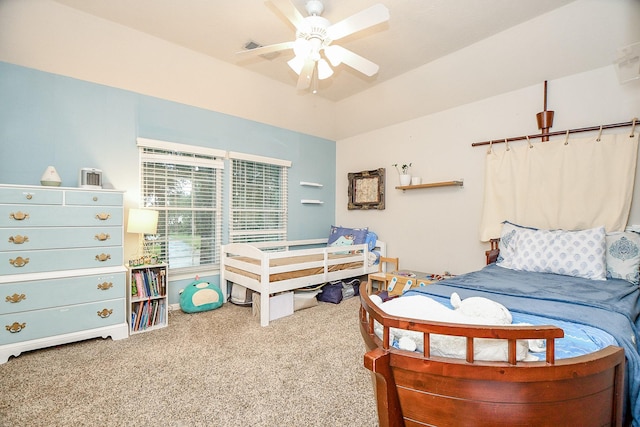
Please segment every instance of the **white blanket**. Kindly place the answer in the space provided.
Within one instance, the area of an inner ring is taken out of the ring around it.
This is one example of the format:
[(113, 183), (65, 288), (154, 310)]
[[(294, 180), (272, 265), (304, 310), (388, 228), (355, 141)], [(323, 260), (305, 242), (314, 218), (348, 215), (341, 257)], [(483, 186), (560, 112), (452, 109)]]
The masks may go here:
[[(475, 297), (461, 300), (455, 292), (452, 299), (453, 310), (425, 295), (413, 295), (396, 298), (383, 302), (376, 294), (370, 297), (382, 310), (391, 315), (418, 319), (461, 324), (492, 325), (510, 325), (512, 320), (511, 315), (507, 309), (499, 303), (483, 298)], [(466, 359), (466, 338), (460, 337), (431, 334), (431, 356), (437, 356)], [(508, 344), (506, 340), (488, 339), (476, 339), (474, 343), (474, 360), (489, 361), (508, 361)], [(423, 352), (424, 345), (423, 338), (423, 333), (395, 328), (390, 328), (391, 343), (403, 350)], [(539, 359), (529, 353), (530, 340), (518, 340), (516, 348), (516, 360), (521, 361), (534, 361)], [(382, 337), (382, 326), (377, 321), (373, 328), (378, 337)], [(537, 349), (539, 343), (531, 343)]]

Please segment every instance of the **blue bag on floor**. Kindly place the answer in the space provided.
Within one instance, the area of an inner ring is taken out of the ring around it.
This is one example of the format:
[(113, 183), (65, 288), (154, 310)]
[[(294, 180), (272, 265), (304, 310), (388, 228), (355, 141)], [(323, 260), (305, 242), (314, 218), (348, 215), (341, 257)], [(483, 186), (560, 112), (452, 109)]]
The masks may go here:
[(317, 296), (318, 301), (331, 303), (336, 304), (340, 303), (343, 298), (342, 288), (343, 289), (343, 281), (334, 281), (328, 283), (322, 287), (322, 290)]

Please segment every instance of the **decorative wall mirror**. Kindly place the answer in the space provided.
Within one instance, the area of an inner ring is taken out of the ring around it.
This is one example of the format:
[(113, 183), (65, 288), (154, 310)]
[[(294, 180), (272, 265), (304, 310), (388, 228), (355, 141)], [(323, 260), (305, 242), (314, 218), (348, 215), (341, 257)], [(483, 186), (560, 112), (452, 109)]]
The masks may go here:
[(374, 209), (381, 210), (385, 209), (385, 203), (384, 199), (385, 189), (385, 168), (379, 168), (379, 169), (354, 173), (348, 173), (348, 179), (349, 183), (348, 192), (348, 210), (363, 210)]

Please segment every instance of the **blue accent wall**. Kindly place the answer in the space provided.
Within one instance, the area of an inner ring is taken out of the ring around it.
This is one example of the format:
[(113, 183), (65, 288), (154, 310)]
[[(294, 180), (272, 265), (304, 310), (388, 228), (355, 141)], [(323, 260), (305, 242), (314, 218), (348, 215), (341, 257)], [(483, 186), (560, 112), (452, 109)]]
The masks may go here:
[[(55, 166), (65, 186), (77, 187), (79, 168), (92, 167), (103, 170), (105, 184), (121, 190), (132, 190), (138, 188), (138, 165), (137, 136), (290, 160), (293, 164), (289, 171), (289, 236), (291, 240), (326, 236), (335, 216), (335, 142), (328, 140), (216, 112), (71, 78), (0, 62), (0, 183), (38, 185), (41, 176), (48, 165)], [(325, 202), (321, 205), (302, 205), (300, 199), (318, 199)], [(322, 188), (299, 186), (300, 180), (322, 183)]]
[[(48, 165), (53, 165), (61, 177), (63, 186), (74, 187), (78, 185), (78, 170), (84, 166), (103, 170), (105, 186), (127, 191), (125, 199), (130, 207), (137, 203), (139, 174), (136, 138), (143, 137), (290, 160), (293, 164), (289, 171), (289, 240), (326, 237), (335, 218), (336, 142), (220, 113), (102, 85), (0, 62), (0, 183), (39, 185), (40, 178)], [(319, 199), (325, 203), (320, 205), (301, 205), (301, 199)], [(299, 185), (300, 181), (320, 182), (324, 187), (307, 187)], [(177, 289), (172, 289), (169, 302), (176, 303)]]

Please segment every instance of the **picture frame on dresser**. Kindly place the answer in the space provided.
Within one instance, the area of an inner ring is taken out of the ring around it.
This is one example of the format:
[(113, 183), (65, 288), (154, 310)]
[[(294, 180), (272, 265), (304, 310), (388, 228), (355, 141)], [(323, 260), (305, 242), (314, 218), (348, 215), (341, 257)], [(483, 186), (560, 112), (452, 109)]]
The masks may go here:
[(17, 357), (23, 352), (98, 337), (118, 340), (129, 337), (126, 304), (126, 270), (123, 264), (123, 191), (113, 190), (28, 186), (0, 184), (0, 363), (6, 363), (11, 356)]

